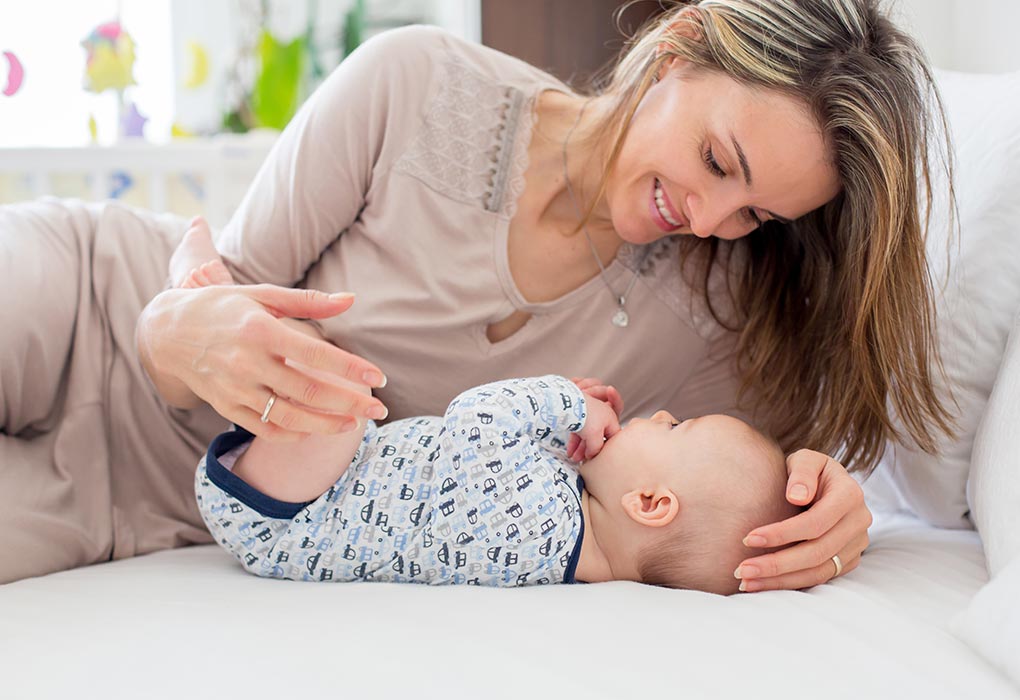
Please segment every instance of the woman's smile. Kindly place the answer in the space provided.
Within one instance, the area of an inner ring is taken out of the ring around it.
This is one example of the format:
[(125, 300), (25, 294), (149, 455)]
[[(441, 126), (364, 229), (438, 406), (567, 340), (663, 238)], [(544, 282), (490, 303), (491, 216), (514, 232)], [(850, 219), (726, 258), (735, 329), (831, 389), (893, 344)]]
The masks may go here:
[(656, 221), (661, 227), (664, 221), (669, 228), (664, 230), (674, 231), (687, 225), (684, 217), (673, 204), (661, 183), (657, 178), (653, 178), (653, 191), (652, 196), (655, 211), (663, 221)]

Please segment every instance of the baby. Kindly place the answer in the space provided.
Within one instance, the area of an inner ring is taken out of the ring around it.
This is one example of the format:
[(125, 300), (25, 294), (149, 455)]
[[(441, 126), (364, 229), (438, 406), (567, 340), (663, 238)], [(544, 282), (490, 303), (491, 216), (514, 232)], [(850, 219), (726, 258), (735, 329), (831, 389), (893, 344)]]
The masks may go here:
[[(444, 416), (408, 418), (380, 426), (370, 420), (351, 433), (310, 437), (296, 444), (269, 443), (240, 428), (216, 437), (198, 467), (195, 486), (200, 510), (213, 536), (252, 573), (269, 577), (323, 581), (370, 581), (508, 586), (622, 580), (725, 594), (738, 592), (733, 570), (749, 553), (739, 540), (752, 528), (789, 517), (795, 510), (785, 501), (786, 466), (777, 444), (735, 418), (715, 414), (679, 422), (665, 410), (619, 427), (619, 394), (596, 380), (572, 380), (552, 375), (495, 382), (463, 392), (449, 404)], [(231, 281), (206, 261), (216, 253), (205, 234), (185, 243), (193, 252), (177, 252), (178, 278), (193, 286)], [(178, 273), (190, 260), (194, 273)]]

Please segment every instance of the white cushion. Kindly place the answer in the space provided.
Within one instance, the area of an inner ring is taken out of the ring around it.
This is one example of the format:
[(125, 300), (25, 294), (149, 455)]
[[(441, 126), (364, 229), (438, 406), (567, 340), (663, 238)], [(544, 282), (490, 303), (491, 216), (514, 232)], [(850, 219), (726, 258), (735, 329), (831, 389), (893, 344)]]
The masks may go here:
[[(991, 575), (995, 576), (1012, 562), (1020, 560), (1020, 329), (1020, 314), (1015, 321), (994, 388), (975, 438), (968, 490), (971, 513), (984, 544), (988, 568)], [(1020, 602), (1020, 585), (1014, 590)]]
[(957, 155), (956, 185), (959, 209), (959, 240), (948, 240), (948, 207), (944, 199), (935, 201), (928, 251), (936, 281), (943, 289), (937, 299), (939, 340), (949, 384), (959, 405), (957, 440), (941, 439), (942, 454), (937, 458), (901, 445), (892, 445), (882, 465), (908, 507), (929, 522), (944, 527), (969, 528), (966, 483), (975, 433), (993, 385), (1014, 316), (1020, 303), (1020, 73), (985, 75), (939, 72), (937, 76), (948, 114)]
[(968, 492), (972, 516), (983, 541), (988, 569), (993, 578), (975, 597), (967, 609), (955, 619), (952, 628), (954, 632), (1012, 680), (1020, 685), (1020, 451), (1017, 438), (1020, 424), (1020, 314), (1017, 314), (995, 385), (975, 438)]
[(1020, 687), (1020, 557), (1017, 557), (989, 583), (984, 586), (972, 600), (968, 608), (953, 620), (951, 628), (954, 633)]

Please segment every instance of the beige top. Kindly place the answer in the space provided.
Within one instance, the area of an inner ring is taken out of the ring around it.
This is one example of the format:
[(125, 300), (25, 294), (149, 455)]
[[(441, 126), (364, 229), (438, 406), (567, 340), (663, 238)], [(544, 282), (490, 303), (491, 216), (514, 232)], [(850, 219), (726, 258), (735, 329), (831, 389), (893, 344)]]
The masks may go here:
[[(339, 346), (371, 360), (387, 373), (389, 384), (376, 392), (394, 417), (440, 413), (454, 395), (471, 386), (505, 377), (556, 374), (600, 377), (621, 390), (629, 416), (665, 408), (682, 417), (731, 409), (736, 383), (728, 360), (734, 339), (713, 321), (679, 276), (675, 241), (666, 240), (644, 247), (624, 245), (607, 269), (608, 284), (621, 293), (637, 272), (638, 278), (626, 301), (630, 325), (621, 329), (609, 322), (617, 309), (614, 297), (598, 276), (557, 300), (530, 304), (516, 287), (508, 265), (508, 228), (522, 191), (537, 97), (543, 90), (570, 90), (555, 78), (516, 59), (429, 27), (410, 27), (384, 33), (366, 43), (341, 64), (300, 111), (272, 151), (236, 214), (216, 240), (235, 278), (244, 283), (269, 283), (357, 293), (356, 305), (342, 316), (320, 322), (323, 333)], [(517, 310), (531, 313), (530, 321), (508, 339), (492, 343), (485, 328)]]

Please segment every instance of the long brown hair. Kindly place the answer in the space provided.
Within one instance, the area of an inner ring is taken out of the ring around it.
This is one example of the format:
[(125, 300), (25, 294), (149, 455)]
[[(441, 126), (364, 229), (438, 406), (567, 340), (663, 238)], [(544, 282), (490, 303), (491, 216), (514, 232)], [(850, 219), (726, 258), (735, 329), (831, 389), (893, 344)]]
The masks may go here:
[[(953, 434), (953, 419), (932, 379), (942, 368), (935, 337), (934, 289), (924, 248), (933, 189), (932, 162), (945, 173), (951, 212), (955, 209), (948, 128), (943, 108), (922, 50), (881, 12), (877, 0), (703, 0), (695, 4), (683, 2), (651, 22), (632, 39), (599, 96), (601, 118), (592, 138), (612, 138), (596, 203), (601, 198), (635, 110), (665, 60), (678, 55), (701, 69), (719, 71), (746, 85), (780, 91), (808, 104), (832, 149), (843, 190), (832, 202), (792, 223), (768, 222), (757, 232), (734, 241), (681, 236), (681, 266), (706, 297), (716, 319), (739, 333), (736, 358), (742, 379), (740, 402), (749, 402), (758, 423), (774, 434), (786, 451), (805, 446), (836, 456), (851, 470), (871, 473), (889, 440), (910, 438), (918, 448), (934, 454), (939, 433)], [(737, 316), (722, 314), (708, 293), (708, 279), (715, 265), (730, 265), (731, 295)], [(929, 149), (944, 156), (930, 161)]]

